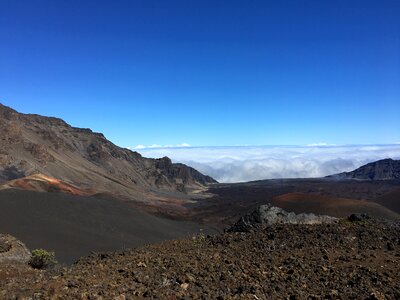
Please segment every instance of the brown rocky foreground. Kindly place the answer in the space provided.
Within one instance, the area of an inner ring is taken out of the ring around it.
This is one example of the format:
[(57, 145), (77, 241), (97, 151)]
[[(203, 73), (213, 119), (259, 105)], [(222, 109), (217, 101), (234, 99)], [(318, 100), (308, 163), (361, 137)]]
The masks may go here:
[(245, 232), (231, 232), (209, 237), (201, 235), (182, 240), (169, 241), (136, 249), (112, 253), (92, 254), (68, 268), (44, 271), (30, 271), (21, 266), (0, 267), (0, 298), (9, 299), (66, 299), (134, 299), (147, 297), (165, 299), (400, 299), (400, 223), (380, 223), (368, 220), (356, 221), (341, 220), (337, 223), (312, 225), (286, 224), (274, 225)]

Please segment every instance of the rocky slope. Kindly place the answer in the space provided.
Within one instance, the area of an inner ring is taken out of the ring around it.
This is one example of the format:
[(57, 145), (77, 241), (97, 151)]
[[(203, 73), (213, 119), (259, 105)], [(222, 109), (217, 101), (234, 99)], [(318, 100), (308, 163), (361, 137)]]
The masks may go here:
[(153, 159), (145, 158), (136, 152), (121, 148), (108, 141), (102, 134), (93, 132), (89, 129), (77, 128), (71, 126), (61, 119), (28, 114), (21, 114), (10, 108), (0, 104), (0, 183), (27, 177), (25, 183), (30, 180), (29, 176), (38, 174), (44, 178), (52, 178), (68, 185), (72, 185), (80, 189), (98, 192), (107, 192), (143, 201), (150, 199), (149, 194), (159, 191), (174, 192), (188, 192), (195, 189), (200, 189), (210, 183), (216, 183), (213, 179), (183, 164), (173, 164), (169, 158)]
[(373, 180), (400, 180), (400, 160), (387, 159), (383, 159), (378, 161), (367, 164), (353, 171), (349, 172), (340, 173), (335, 175), (329, 176), (328, 177), (344, 179), (350, 179)]
[(400, 274), (397, 269), (400, 262), (400, 226), (395, 223), (381, 223), (370, 220), (342, 220), (333, 224), (277, 224), (245, 233), (231, 232), (216, 236), (207, 236), (199, 235), (189, 239), (166, 242), (137, 249), (111, 253), (94, 254), (82, 259), (72, 267), (54, 271), (36, 271), (32, 274), (27, 269), (9, 270), (9, 275), (4, 275), (4, 267), (0, 265), (0, 298), (9, 299), (28, 297), (35, 299), (134, 299), (146, 298), (167, 299), (400, 299)]

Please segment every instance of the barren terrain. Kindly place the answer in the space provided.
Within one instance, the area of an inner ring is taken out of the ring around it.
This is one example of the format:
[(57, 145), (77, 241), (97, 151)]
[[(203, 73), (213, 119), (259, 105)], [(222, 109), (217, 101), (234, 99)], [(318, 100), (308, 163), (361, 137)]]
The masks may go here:
[[(28, 267), (29, 251), (19, 241), (25, 261), (0, 263), (0, 299), (135, 299), (144, 297), (170, 299), (396, 299), (400, 298), (398, 266), (400, 262), (400, 200), (399, 161), (387, 159), (368, 164), (352, 172), (337, 174), (326, 178), (304, 179), (277, 179), (231, 184), (222, 184), (186, 165), (173, 163), (169, 158), (150, 159), (112, 144), (102, 134), (71, 126), (57, 118), (21, 114), (0, 104), (0, 233), (13, 235), (30, 249), (41, 248), (55, 252), (60, 264), (54, 269), (39, 271)], [(306, 225), (280, 224), (243, 232), (223, 232), (239, 220), (244, 215), (265, 204), (270, 204), (295, 213), (310, 213), (327, 215), (317, 219), (332, 220), (333, 224)], [(343, 218), (354, 213), (365, 213), (373, 217), (352, 222)], [(16, 249), (0, 239), (0, 251), (3, 258)]]
[(49, 250), (55, 251), (56, 257), (60, 263), (73, 263), (81, 257), (87, 255), (92, 251), (106, 251), (123, 249), (180, 237), (186, 237), (208, 228), (194, 222), (178, 221), (154, 216), (135, 208), (132, 203), (107, 197), (82, 197), (61, 193), (45, 193), (17, 190), (0, 191), (0, 233), (8, 233), (25, 242), (29, 249), (43, 248)]
[(192, 214), (190, 218), (209, 224), (217, 224), (223, 228), (232, 224), (242, 215), (253, 210), (262, 204), (271, 203), (276, 206), (298, 213), (308, 213), (325, 214), (337, 217), (344, 217), (353, 213), (367, 213), (377, 218), (400, 219), (399, 210), (400, 198), (397, 197), (400, 185), (399, 180), (380, 180), (376, 181), (366, 180), (335, 180), (323, 178), (316, 179), (275, 179), (233, 184), (217, 184), (210, 186), (208, 192), (214, 196), (186, 205)]
[(110, 253), (93, 254), (82, 259), (71, 267), (50, 272), (19, 270), (20, 276), (12, 268), (8, 276), (0, 269), (3, 278), (0, 282), (1, 297), (7, 299), (18, 297), (36, 297), (33, 299), (126, 299), (149, 298), (174, 299), (400, 299), (400, 276), (398, 270), (400, 259), (400, 233), (398, 224), (380, 224), (372, 222), (355, 222), (343, 221), (336, 224), (314, 225), (277, 225), (247, 233), (227, 233), (220, 235), (207, 237), (200, 235), (193, 239), (169, 241), (137, 249)]

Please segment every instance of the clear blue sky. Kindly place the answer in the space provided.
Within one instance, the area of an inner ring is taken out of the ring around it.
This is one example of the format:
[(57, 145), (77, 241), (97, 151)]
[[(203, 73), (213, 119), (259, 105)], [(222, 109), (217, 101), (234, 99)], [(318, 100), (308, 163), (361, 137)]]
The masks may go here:
[(188, 143), (193, 145), (302, 144), (322, 142), (343, 144), (400, 142), (400, 1), (365, 0), (357, 1), (233, 1), (150, 1), (30, 1), (0, 0), (0, 101), (22, 112), (58, 116), (75, 126), (86, 127), (102, 132), (115, 143), (123, 146)]

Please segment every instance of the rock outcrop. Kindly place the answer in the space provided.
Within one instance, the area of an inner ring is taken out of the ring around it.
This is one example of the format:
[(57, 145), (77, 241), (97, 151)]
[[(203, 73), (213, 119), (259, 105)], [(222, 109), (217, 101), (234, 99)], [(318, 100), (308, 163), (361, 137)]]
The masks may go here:
[(31, 256), (30, 252), (24, 244), (13, 236), (5, 234), (0, 234), (0, 263), (4, 263), (15, 262), (27, 264)]
[(277, 224), (321, 224), (334, 223), (339, 219), (333, 217), (322, 215), (316, 215), (311, 213), (307, 214), (306, 213), (296, 214), (292, 212), (288, 212), (278, 207), (272, 206), (271, 204), (267, 204), (259, 207), (254, 211), (240, 218), (240, 220), (227, 230), (230, 232), (246, 232), (250, 231), (254, 229), (262, 228), (270, 226)]

